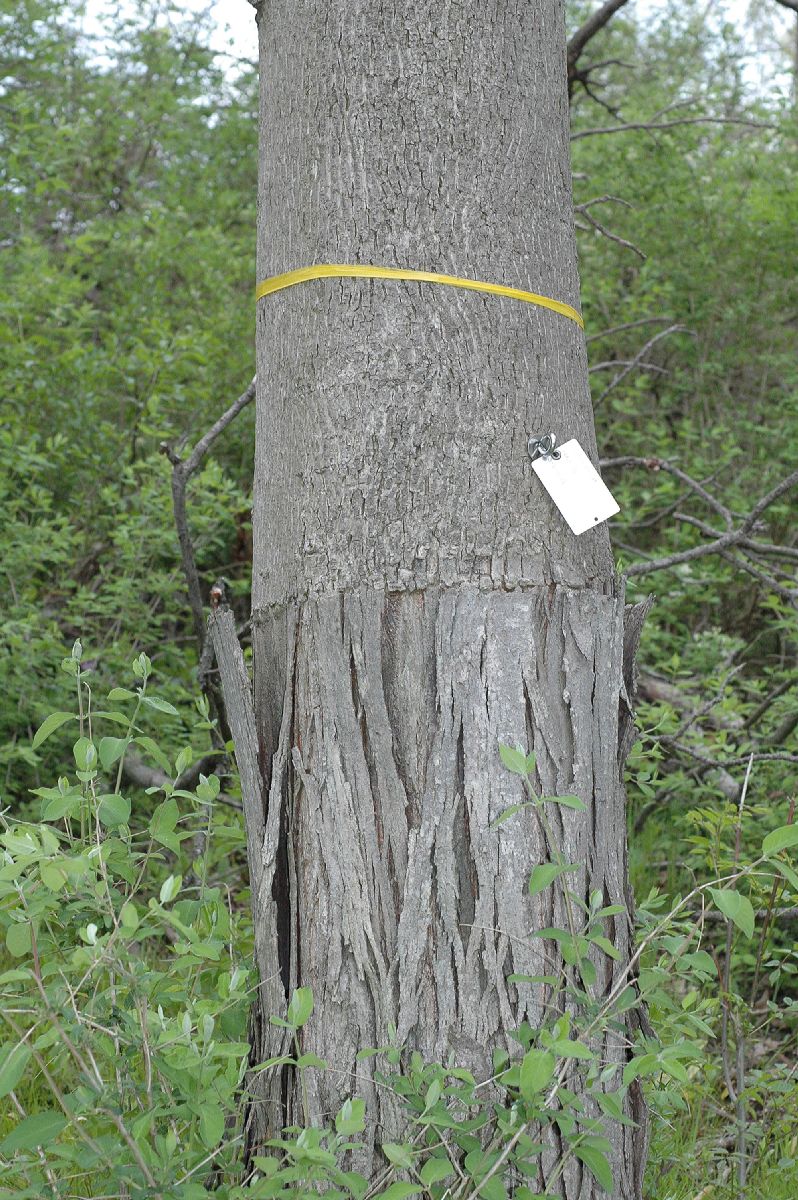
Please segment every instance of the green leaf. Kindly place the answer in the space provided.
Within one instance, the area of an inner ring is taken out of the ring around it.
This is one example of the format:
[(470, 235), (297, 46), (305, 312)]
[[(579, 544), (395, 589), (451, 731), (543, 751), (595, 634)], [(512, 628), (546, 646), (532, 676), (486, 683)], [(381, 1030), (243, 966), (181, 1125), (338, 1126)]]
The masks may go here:
[(43, 803), (42, 810), (42, 820), (52, 822), (60, 820), (66, 815), (71, 815), (78, 810), (81, 802), (81, 795), (77, 792), (72, 792), (65, 795), (60, 795)]
[(753, 937), (755, 926), (755, 916), (753, 908), (748, 898), (731, 888), (721, 889), (710, 888), (709, 890), (719, 910), (740, 929), (748, 937)]
[(224, 1133), (225, 1123), (224, 1113), (220, 1105), (212, 1102), (204, 1102), (200, 1108), (199, 1129), (201, 1138), (206, 1148), (211, 1149), (218, 1145)]
[(143, 702), (150, 707), (156, 710), (170, 715), (179, 716), (178, 710), (170, 703), (159, 697), (151, 696), (143, 696)]
[(163, 844), (170, 844), (164, 840), (168, 838), (172, 844), (176, 839), (168, 836), (173, 833), (179, 819), (180, 814), (177, 802), (173, 797), (169, 797), (156, 807), (149, 825), (149, 830), (153, 838)]
[(107, 770), (122, 757), (129, 743), (127, 738), (119, 738), (107, 736), (101, 739), (99, 747), (99, 757), (103, 768)]
[(593, 944), (597, 945), (606, 955), (614, 960), (620, 959), (620, 954), (610, 940), (603, 935), (598, 934), (594, 934), (589, 937), (589, 941)]
[(274, 1068), (275, 1066), (290, 1065), (296, 1065), (296, 1061), (292, 1056), (286, 1055), (281, 1055), (270, 1058), (252, 1068), (253, 1072), (259, 1073)]
[(49, 1111), (26, 1117), (0, 1142), (0, 1152), (7, 1154), (20, 1150), (31, 1150), (39, 1146), (46, 1146), (57, 1137), (67, 1124), (66, 1118), (60, 1113)]
[(348, 1136), (361, 1132), (365, 1127), (365, 1102), (361, 1099), (348, 1099), (343, 1105), (336, 1116), (335, 1121), (336, 1130), (339, 1135)]
[(182, 875), (170, 875), (164, 882), (161, 887), (159, 895), (160, 903), (163, 905), (170, 903), (179, 893), (182, 883)]
[(294, 1028), (300, 1028), (306, 1023), (313, 1011), (313, 997), (311, 989), (306, 987), (300, 987), (295, 990), (290, 1001), (286, 1018), (289, 1025)]
[(580, 1144), (573, 1149), (575, 1154), (588, 1168), (604, 1191), (611, 1194), (614, 1187), (612, 1172), (607, 1156), (600, 1150), (591, 1146)]
[(0, 984), (12, 982), (29, 982), (33, 977), (30, 969), (13, 968), (0, 974)]
[(122, 907), (119, 914), (121, 923), (123, 927), (133, 933), (140, 925), (140, 920), (137, 908), (133, 901), (127, 901)]
[(428, 1188), (432, 1185), (439, 1182), (448, 1177), (452, 1174), (454, 1169), (448, 1158), (438, 1157), (431, 1157), (424, 1163), (419, 1172), (419, 1176), (424, 1186)]
[(297, 1068), (314, 1068), (326, 1070), (329, 1064), (311, 1051), (300, 1056), (296, 1061)]
[(407, 1145), (391, 1143), (389, 1142), (382, 1145), (382, 1151), (391, 1164), (398, 1167), (403, 1170), (411, 1170), (414, 1164), (414, 1155), (411, 1147)]
[(484, 1200), (507, 1200), (507, 1192), (502, 1180), (497, 1176), (492, 1177), (484, 1182), (477, 1185), (477, 1191), (480, 1196), (484, 1197)]
[(4, 1097), (16, 1088), (24, 1072), (26, 1066), (31, 1056), (31, 1051), (27, 1043), (16, 1043), (18, 1044), (3, 1046), (0, 1050), (0, 1097)]
[(57, 892), (63, 888), (67, 880), (67, 876), (65, 870), (58, 863), (50, 861), (41, 862), (39, 869), (41, 880), (48, 889), (53, 892)]
[(578, 871), (578, 864), (567, 864), (559, 865), (552, 863), (544, 863), (534, 867), (530, 877), (528, 887), (530, 896), (534, 896), (549, 887), (553, 881), (564, 873)]
[(120, 700), (135, 699), (137, 694), (128, 689), (121, 687), (115, 687), (108, 694), (107, 699), (112, 702)]
[(6, 945), (10, 954), (14, 957), (23, 957), (30, 952), (32, 944), (31, 926), (29, 921), (17, 922), (10, 925), (6, 932)]
[(652, 1053), (646, 1053), (631, 1060), (624, 1068), (622, 1077), (623, 1085), (627, 1086), (635, 1079), (639, 1077), (645, 1077), (654, 1073), (660, 1069), (659, 1057)]
[(405, 1200), (406, 1197), (417, 1194), (423, 1190), (421, 1186), (401, 1181), (396, 1181), (388, 1186), (384, 1191), (378, 1194), (384, 1200)]
[(182, 748), (178, 754), (175, 763), (175, 774), (179, 777), (191, 763), (193, 759), (193, 751), (190, 745)]
[(595, 1059), (595, 1055), (588, 1046), (579, 1041), (564, 1038), (552, 1041), (548, 1049), (558, 1057), (578, 1059), (586, 1061), (591, 1061)]
[(509, 806), (500, 813), (490, 824), (490, 829), (494, 830), (513, 816), (531, 806), (531, 802), (524, 802), (526, 803), (514, 804)]
[(791, 885), (794, 891), (798, 894), (798, 875), (789, 864), (779, 858), (772, 864), (775, 868)]
[(92, 741), (85, 737), (80, 737), (73, 746), (73, 753), (76, 764), (79, 771), (88, 771), (93, 770), (97, 760), (97, 751)]
[(56, 730), (62, 726), (68, 721), (76, 719), (75, 714), (68, 712), (59, 711), (50, 714), (44, 721), (38, 729), (33, 739), (32, 748), (36, 749)]
[(532, 1048), (525, 1054), (520, 1067), (520, 1091), (525, 1100), (532, 1102), (542, 1092), (551, 1080), (555, 1071), (555, 1060), (550, 1051)]
[(424, 1103), (424, 1112), (426, 1113), (436, 1105), (441, 1096), (443, 1088), (443, 1082), (439, 1079), (434, 1079), (426, 1091)]
[(779, 828), (767, 835), (764, 839), (762, 845), (762, 852), (767, 858), (784, 849), (798, 845), (798, 824), (791, 824)]
[(534, 754), (527, 756), (520, 747), (514, 748), (500, 743), (499, 752), (502, 763), (512, 773), (526, 778), (534, 768), (535, 760)]
[(542, 798), (543, 803), (554, 803), (575, 810), (585, 812), (587, 811), (587, 806), (582, 799), (574, 795), (565, 795), (563, 796), (548, 796)]
[(114, 826), (128, 823), (131, 811), (131, 805), (130, 800), (118, 794), (106, 794), (99, 797), (97, 815), (101, 823), (106, 826)]
[(168, 758), (153, 739), (147, 736), (139, 736), (134, 739), (135, 743), (148, 753), (167, 775), (171, 775), (172, 766)]

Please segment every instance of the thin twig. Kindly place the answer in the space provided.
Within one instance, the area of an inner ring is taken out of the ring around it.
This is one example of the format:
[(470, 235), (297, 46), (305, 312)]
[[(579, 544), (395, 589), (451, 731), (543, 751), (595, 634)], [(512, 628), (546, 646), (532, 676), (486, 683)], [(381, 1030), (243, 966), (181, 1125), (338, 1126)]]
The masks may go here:
[(256, 378), (252, 379), (248, 387), (197, 443), (189, 457), (183, 461), (167, 443), (161, 443), (161, 452), (167, 456), (173, 467), (172, 488), (175, 521), (180, 544), (183, 569), (186, 580), (199, 654), (201, 655), (205, 640), (205, 620), (200, 583), (193, 546), (188, 526), (186, 506), (186, 490), (188, 482), (217, 438), (255, 397)]
[(621, 324), (590, 335), (585, 338), (587, 343), (613, 336), (618, 333), (649, 324), (667, 324), (671, 321), (671, 317), (655, 316), (650, 316)]
[(666, 130), (679, 126), (702, 124), (740, 125), (756, 129), (776, 129), (773, 123), (756, 121), (745, 118), (702, 116), (704, 117), (680, 118), (670, 121), (630, 122), (614, 126), (595, 128), (577, 131), (571, 134), (571, 142), (593, 136), (599, 136), (631, 131), (659, 131)]
[[(630, 250), (638, 256), (642, 261), (646, 261), (647, 255), (633, 243), (608, 229), (589, 212), (583, 208), (579, 210), (592, 228), (601, 234), (609, 240), (619, 245), (623, 248)], [(585, 232), (589, 232), (588, 228), (577, 223), (577, 227), (581, 229)]]
[(589, 374), (597, 373), (603, 371), (613, 369), (617, 370), (618, 366), (634, 366), (639, 370), (643, 370), (658, 374), (665, 375), (669, 374), (668, 370), (652, 363), (638, 362), (634, 360), (613, 359), (600, 362), (596, 364), (592, 364), (588, 369)]
[[(627, 569), (625, 574), (628, 578), (647, 574), (720, 552), (744, 540), (754, 528), (761, 515), (786, 492), (798, 483), (798, 471), (794, 471), (761, 498), (737, 528), (728, 530), (711, 542), (647, 562), (634, 564)], [(610, 460), (608, 465), (617, 465), (617, 460)], [(713, 506), (717, 508), (719, 502), (712, 498)]]
[(629, 363), (615, 376), (596, 400), (594, 407), (598, 407), (606, 398), (614, 388), (620, 384), (640, 362), (644, 360), (649, 350), (662, 339), (673, 333), (684, 333), (692, 337), (696, 336), (694, 332), (681, 324), (673, 324), (650, 338)]
[(574, 81), (576, 65), (586, 46), (609, 21), (616, 12), (627, 3), (627, 0), (605, 0), (604, 4), (592, 14), (575, 32), (567, 42), (567, 62), (569, 89)]

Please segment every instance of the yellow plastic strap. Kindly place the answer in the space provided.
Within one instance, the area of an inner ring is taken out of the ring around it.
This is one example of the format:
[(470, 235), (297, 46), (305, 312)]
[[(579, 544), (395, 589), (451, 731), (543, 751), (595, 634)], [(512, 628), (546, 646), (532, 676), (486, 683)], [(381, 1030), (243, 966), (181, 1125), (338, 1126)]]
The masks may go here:
[(332, 264), (320, 264), (301, 268), (271, 277), (259, 283), (256, 288), (256, 301), (278, 291), (313, 279), (354, 277), (361, 278), (394, 279), (435, 283), (478, 291), (522, 301), (549, 309), (569, 318), (584, 328), (583, 318), (577, 310), (566, 303), (518, 288), (429, 272), (364, 265)]

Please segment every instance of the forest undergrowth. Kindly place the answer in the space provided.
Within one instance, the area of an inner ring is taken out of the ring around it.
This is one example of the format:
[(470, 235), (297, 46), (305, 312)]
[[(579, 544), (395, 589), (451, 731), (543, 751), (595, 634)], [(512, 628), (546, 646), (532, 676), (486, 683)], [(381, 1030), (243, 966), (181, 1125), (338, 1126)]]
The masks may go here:
[[(184, 457), (252, 379), (257, 83), (254, 67), (210, 50), (208, 25), (144, 0), (99, 35), (81, 32), (80, 5), (26, 1), (0, 18), (0, 56), (7, 65), (0, 110), (1, 346), (0, 498), (2, 835), (0, 988), (5, 1018), (0, 1044), (0, 1195), (103, 1195), (113, 1187), (155, 1187), (190, 1200), (237, 1170), (252, 949), (238, 783), (215, 718), (214, 699), (198, 687), (199, 653), (174, 524), (171, 458)], [(788, 57), (764, 8), (758, 16), (758, 66), (772, 56), (773, 87), (753, 86), (749, 50), (731, 24), (690, 2), (644, 15), (624, 7), (591, 43), (572, 81), (573, 166), (583, 299), (600, 456), (622, 513), (611, 524), (616, 558), (631, 602), (654, 595), (639, 653), (638, 740), (627, 763), (631, 879), (636, 897), (646, 1008), (635, 1053), (653, 1117), (646, 1200), (724, 1200), (797, 1195), (798, 878), (793, 867), (798, 665), (795, 503), (798, 287), (790, 251), (798, 225), (797, 124)], [(203, 459), (186, 487), (190, 530), (203, 595), (222, 576), (246, 644), (251, 546), (249, 518), (255, 415), (247, 405)], [(359, 1197), (357, 1181), (323, 1174), (362, 1126), (357, 1097), (321, 1143), (276, 1148), (257, 1194), (275, 1195), (316, 1169), (328, 1188)], [(386, 1079), (402, 1065), (408, 1110), (481, 1113), (465, 1079), (453, 1080), (384, 1046)], [(527, 1076), (505, 1078), (505, 1102), (540, 1119), (540, 1096), (566, 1060), (590, 1077), (591, 1063), (537, 1039), (520, 1043)], [(438, 1143), (397, 1145), (383, 1192), (415, 1170), (414, 1189), (439, 1198), (448, 1188)], [(504, 1164), (473, 1157), (460, 1192), (498, 1200)], [(577, 1140), (570, 1153), (601, 1179), (603, 1146)], [(568, 25), (576, 29), (590, 6), (572, 5)], [(299, 996), (295, 1028), (313, 1017)], [(559, 1028), (549, 1042), (579, 1040)]]

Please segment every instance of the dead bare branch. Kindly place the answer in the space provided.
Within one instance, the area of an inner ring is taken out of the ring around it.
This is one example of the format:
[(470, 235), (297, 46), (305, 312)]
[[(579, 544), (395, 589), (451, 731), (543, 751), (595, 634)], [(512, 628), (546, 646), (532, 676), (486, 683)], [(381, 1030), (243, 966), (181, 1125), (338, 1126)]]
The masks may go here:
[[(741, 547), (763, 557), (785, 557), (792, 561), (798, 561), (798, 550), (792, 547), (784, 546), (773, 543), (765, 543), (752, 538), (742, 538), (739, 543)], [(706, 535), (713, 537), (721, 536), (720, 532), (702, 521), (688, 514), (676, 513), (677, 518), (694, 526)]]
[(637, 362), (633, 360), (615, 359), (617, 360), (609, 360), (591, 365), (588, 370), (588, 373), (597, 373), (600, 371), (615, 369), (620, 366), (630, 366), (634, 365), (639, 370), (644, 370), (654, 373), (665, 375), (669, 374), (668, 370), (652, 363)]
[(733, 730), (743, 728), (743, 719), (717, 715), (713, 710), (720, 701), (730, 681), (742, 668), (738, 666), (726, 675), (713, 696), (696, 708), (694, 696), (660, 677), (646, 672), (641, 673), (638, 686), (640, 697), (651, 703), (665, 703), (684, 716), (683, 721), (676, 733), (681, 735), (698, 722), (705, 721), (711, 728)]
[(733, 518), (730, 510), (706, 490), (705, 486), (671, 462), (656, 457), (646, 458), (635, 456), (622, 456), (600, 460), (601, 469), (609, 469), (619, 467), (641, 467), (656, 472), (663, 471), (673, 476), (701, 497), (704, 502), (722, 517), (728, 528), (733, 527)]
[(567, 46), (567, 61), (569, 88), (569, 93), (575, 77), (576, 65), (586, 46), (609, 21), (615, 13), (626, 4), (628, 0), (605, 0), (604, 4), (592, 14), (572, 36), (569, 40)]
[[(711, 507), (722, 516), (728, 528), (722, 534), (708, 527), (714, 539), (702, 545), (657, 559), (651, 559), (631, 565), (625, 573), (627, 577), (639, 576), (713, 554), (729, 557), (727, 553), (731, 547), (744, 549), (752, 540), (749, 536), (756, 528), (762, 514), (787, 491), (798, 484), (798, 471), (792, 472), (763, 497), (735, 529), (731, 512), (695, 480), (671, 464), (659, 459), (645, 459), (631, 456), (602, 460), (601, 464), (604, 469), (621, 466), (642, 466), (652, 470), (666, 470), (687, 484)], [(731, 556), (731, 560), (738, 566), (752, 574), (781, 594), (792, 603), (798, 602), (797, 593), (783, 587), (773, 577), (750, 562), (750, 552)], [(683, 514), (675, 514), (693, 525), (696, 520)]]
[(594, 403), (594, 407), (600, 405), (615, 387), (619, 385), (644, 359), (649, 350), (662, 339), (674, 333), (684, 333), (695, 338), (695, 333), (684, 326), (679, 324), (673, 324), (650, 338), (634, 357), (610, 382)]
[(748, 764), (753, 756), (754, 763), (778, 761), (793, 763), (798, 763), (798, 754), (780, 751), (770, 752), (757, 752), (717, 759), (704, 754), (670, 735), (660, 735), (659, 739), (660, 743), (672, 746), (680, 752), (711, 769), (726, 768)]
[(186, 491), (189, 480), (196, 471), (210, 448), (220, 435), (248, 404), (254, 399), (256, 382), (254, 377), (248, 387), (197, 443), (189, 457), (183, 461), (169, 444), (162, 443), (160, 449), (173, 465), (172, 486), (174, 515), (181, 551), (182, 564), (186, 581), (198, 650), (201, 656), (205, 640), (205, 621), (201, 590), (194, 551), (188, 525), (186, 506)]
[(620, 204), (628, 209), (634, 207), (630, 202), (620, 197), (609, 194), (602, 195), (604, 196), (595, 197), (574, 206), (574, 211), (584, 213), (589, 208), (599, 204), (614, 203)]
[(613, 126), (579, 130), (571, 134), (571, 141), (580, 140), (587, 137), (600, 136), (632, 131), (646, 131), (653, 132), (666, 130), (680, 126), (704, 124), (736, 125), (759, 129), (772, 129), (776, 127), (771, 123), (761, 122), (746, 118), (703, 116), (699, 117), (680, 118), (669, 121), (629, 122)]
[(641, 318), (630, 322), (623, 323), (617, 326), (587, 336), (585, 340), (588, 343), (606, 338), (627, 330), (640, 327), (649, 324), (667, 324), (671, 321), (671, 317), (655, 316)]
[[(634, 244), (609, 230), (588, 211), (583, 208), (578, 211), (581, 211), (585, 219), (594, 230), (600, 233), (608, 239), (626, 249), (630, 250), (638, 256), (642, 261), (646, 261), (647, 255)], [(575, 226), (585, 232), (591, 231), (586, 226), (582, 225), (577, 222)]]
[[(749, 729), (758, 724), (777, 700), (798, 683), (798, 679), (793, 676), (781, 681), (776, 688), (772, 689), (769, 693), (745, 720), (745, 727)], [(798, 710), (796, 710), (794, 723), (798, 724)], [(789, 717), (792, 721), (792, 713)]]

